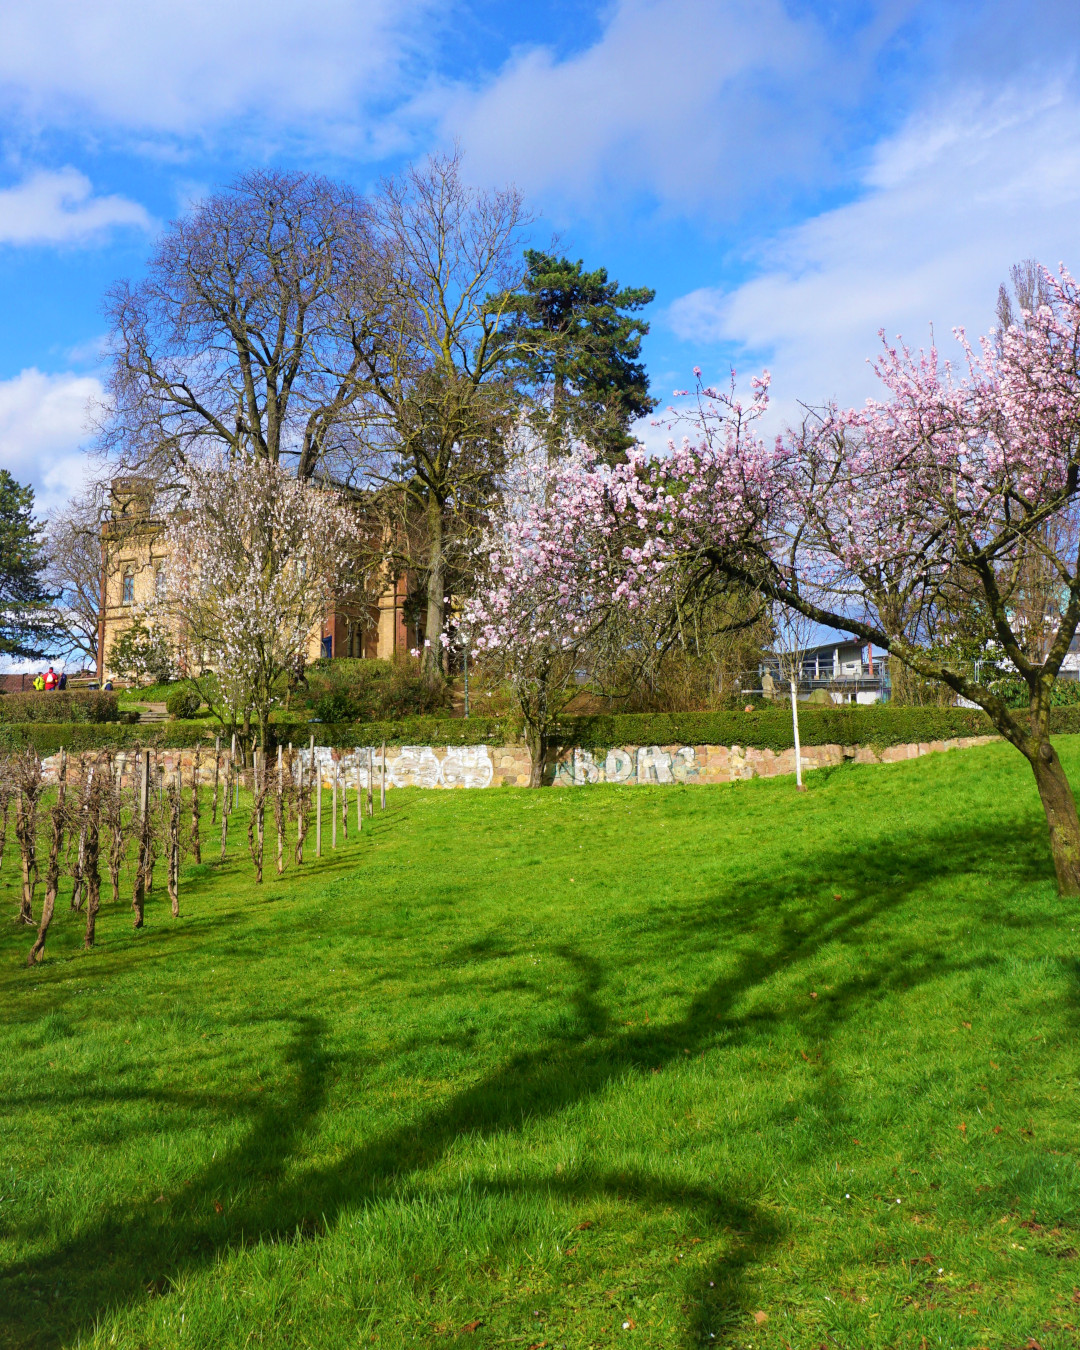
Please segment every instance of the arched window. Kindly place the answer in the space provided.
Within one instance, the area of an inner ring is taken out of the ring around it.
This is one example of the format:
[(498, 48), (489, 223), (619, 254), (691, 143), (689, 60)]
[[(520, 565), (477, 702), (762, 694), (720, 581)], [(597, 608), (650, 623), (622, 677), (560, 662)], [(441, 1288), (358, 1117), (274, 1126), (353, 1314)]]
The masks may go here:
[(134, 601), (134, 572), (130, 569), (125, 569), (122, 580), (122, 592), (121, 603), (124, 605), (131, 605)]

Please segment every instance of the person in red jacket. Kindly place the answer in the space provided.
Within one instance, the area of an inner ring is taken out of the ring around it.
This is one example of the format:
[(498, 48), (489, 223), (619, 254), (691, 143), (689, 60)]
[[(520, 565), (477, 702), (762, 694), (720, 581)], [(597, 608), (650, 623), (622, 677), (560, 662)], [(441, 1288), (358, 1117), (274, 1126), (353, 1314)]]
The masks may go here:
[(51, 691), (55, 690), (58, 682), (58, 678), (51, 664), (44, 677), (45, 691)]

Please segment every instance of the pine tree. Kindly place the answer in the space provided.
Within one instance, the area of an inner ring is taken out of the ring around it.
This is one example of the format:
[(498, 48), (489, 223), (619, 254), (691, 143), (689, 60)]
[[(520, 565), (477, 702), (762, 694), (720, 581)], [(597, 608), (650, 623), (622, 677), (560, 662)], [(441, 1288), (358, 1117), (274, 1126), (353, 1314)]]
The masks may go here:
[(633, 441), (627, 430), (634, 421), (652, 411), (658, 403), (648, 392), (648, 378), (640, 356), (641, 339), (649, 332), (649, 323), (633, 314), (654, 300), (656, 291), (645, 287), (620, 289), (618, 281), (609, 281), (605, 267), (586, 273), (583, 264), (529, 249), (525, 255), (527, 270), (521, 291), (509, 298), (516, 315), (504, 332), (504, 339), (514, 350), (514, 364), (533, 393), (531, 419), (547, 445), (549, 460), (563, 454), (572, 439), (581, 439), (608, 462), (618, 460)]
[(32, 487), (19, 484), (7, 470), (0, 469), (0, 655), (37, 659), (53, 654), (59, 636), (52, 604), (54, 597), (46, 588), (41, 575), (45, 565), (41, 528), (33, 518), (34, 493)]

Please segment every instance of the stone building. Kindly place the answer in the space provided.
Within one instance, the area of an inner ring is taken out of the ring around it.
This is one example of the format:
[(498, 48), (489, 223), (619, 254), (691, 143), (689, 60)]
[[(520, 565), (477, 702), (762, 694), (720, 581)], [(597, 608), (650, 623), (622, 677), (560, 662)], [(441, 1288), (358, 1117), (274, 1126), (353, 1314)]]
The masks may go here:
[[(117, 677), (109, 665), (109, 654), (117, 637), (132, 626), (143, 607), (164, 590), (168, 558), (163, 536), (165, 522), (154, 514), (154, 489), (150, 479), (130, 476), (112, 480), (109, 515), (102, 527), (102, 592), (104, 599), (99, 623), (98, 674), (101, 681)], [(373, 604), (358, 606), (328, 600), (321, 624), (310, 634), (307, 655), (308, 662), (324, 657), (359, 657), (388, 659), (416, 644), (416, 635), (409, 633), (405, 617), (407, 582), (403, 576), (390, 583)]]

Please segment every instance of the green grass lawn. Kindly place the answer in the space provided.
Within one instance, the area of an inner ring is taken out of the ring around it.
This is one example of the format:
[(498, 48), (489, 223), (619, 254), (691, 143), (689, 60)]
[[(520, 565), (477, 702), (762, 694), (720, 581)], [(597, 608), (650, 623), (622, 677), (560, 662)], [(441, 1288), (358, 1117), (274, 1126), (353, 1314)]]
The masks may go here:
[[(86, 955), (64, 894), (41, 969), (23, 969), (30, 933), (13, 927), (15, 863), (10, 840), (0, 892), (0, 1346), (167, 1347), (545, 1346), (912, 1347), (1056, 1347), (1080, 1345), (1079, 902), (1057, 899), (1040, 807), (1026, 765), (1004, 745), (897, 765), (815, 772), (801, 798), (787, 779), (730, 786), (390, 794), (390, 807), (335, 853), (255, 888), (246, 858), (185, 868), (181, 920), (170, 919), (160, 866), (144, 932), (133, 934), (127, 905), (102, 907), (98, 949)], [(1075, 779), (1080, 777), (1080, 741), (1061, 742)]]

